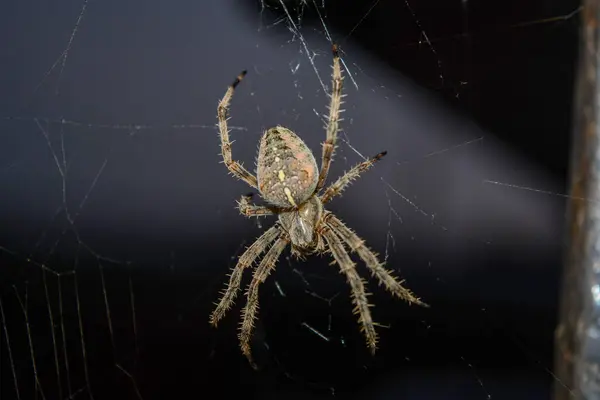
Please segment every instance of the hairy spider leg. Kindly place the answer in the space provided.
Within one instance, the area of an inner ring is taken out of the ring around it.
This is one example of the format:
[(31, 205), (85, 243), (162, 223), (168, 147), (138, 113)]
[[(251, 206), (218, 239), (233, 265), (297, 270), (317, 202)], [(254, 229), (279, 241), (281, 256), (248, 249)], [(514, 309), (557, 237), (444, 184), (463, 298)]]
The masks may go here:
[(239, 290), (244, 270), (250, 266), (267, 248), (281, 233), (281, 231), (278, 225), (274, 225), (260, 236), (253, 244), (248, 247), (244, 253), (240, 256), (237, 264), (232, 271), (230, 277), (227, 287), (223, 292), (220, 300), (210, 317), (210, 325), (216, 326), (233, 304)]
[(330, 96), (329, 114), (325, 129), (326, 129), (326, 138), (322, 148), (322, 157), (320, 174), (316, 190), (317, 192), (324, 186), (329, 170), (336, 144), (340, 118), (342, 101), (343, 96), (342, 94), (343, 78), (341, 72), (339, 54), (337, 44), (332, 44), (333, 60), (332, 89)]
[(388, 153), (384, 151), (371, 158), (356, 165), (341, 176), (324, 191), (320, 198), (323, 204), (325, 204), (330, 201), (336, 196), (340, 194), (356, 179), (364, 172), (369, 169), (378, 161)]
[(238, 202), (238, 207), (241, 214), (247, 217), (256, 217), (274, 215), (277, 213), (274, 210), (268, 207), (264, 206), (260, 206), (250, 203), (253, 196), (252, 193), (242, 196)]
[(332, 213), (328, 212), (324, 218), (326, 226), (333, 230), (346, 244), (352, 251), (357, 253), (374, 276), (378, 279), (379, 283), (385, 287), (385, 289), (397, 297), (406, 301), (410, 304), (412, 303), (426, 307), (430, 307), (418, 298), (409, 290), (402, 285), (405, 281), (399, 281), (390, 271), (385, 268), (383, 263), (379, 262), (377, 255), (365, 245), (364, 241), (359, 236)]
[(365, 288), (365, 282), (358, 274), (354, 263), (351, 259), (338, 236), (329, 228), (326, 227), (323, 230), (323, 235), (340, 269), (340, 272), (344, 274), (351, 289), (353, 303), (355, 304), (354, 313), (359, 314), (359, 322), (366, 339), (367, 345), (372, 353), (376, 352), (378, 338), (370, 311), (370, 305), (367, 298), (368, 294)]
[(239, 335), (240, 345), (242, 351), (254, 368), (255, 366), (252, 357), (250, 343), (254, 326), (254, 322), (257, 317), (258, 309), (258, 297), (260, 284), (264, 282), (269, 275), (274, 270), (277, 261), (282, 252), (289, 243), (289, 238), (283, 233), (265, 255), (256, 269), (254, 273), (253, 278), (247, 289), (247, 301), (242, 313), (242, 318)]
[(242, 71), (229, 87), (221, 101), (219, 102), (217, 110), (218, 124), (221, 142), (221, 152), (224, 163), (232, 175), (244, 181), (253, 188), (257, 188), (257, 178), (246, 169), (238, 162), (232, 159), (231, 144), (229, 137), (229, 129), (227, 124), (229, 111), (229, 106), (236, 87), (242, 80), (246, 74), (246, 71)]

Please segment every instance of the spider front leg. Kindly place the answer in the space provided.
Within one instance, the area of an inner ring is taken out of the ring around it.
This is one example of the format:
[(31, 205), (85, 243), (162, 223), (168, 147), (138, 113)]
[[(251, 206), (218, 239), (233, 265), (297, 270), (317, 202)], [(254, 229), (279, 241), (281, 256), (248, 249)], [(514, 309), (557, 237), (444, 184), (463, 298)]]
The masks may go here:
[(342, 94), (343, 78), (341, 74), (340, 60), (337, 45), (333, 44), (332, 48), (333, 56), (333, 69), (331, 98), (329, 108), (329, 114), (326, 126), (326, 139), (323, 144), (321, 168), (317, 187), (317, 191), (321, 189), (324, 185), (327, 177), (335, 148), (339, 127), (342, 99)]
[(252, 359), (250, 343), (254, 326), (254, 322), (257, 317), (258, 307), (258, 293), (259, 285), (264, 282), (271, 272), (272, 272), (279, 257), (289, 242), (287, 235), (282, 234), (269, 250), (264, 257), (255, 271), (251, 282), (247, 290), (247, 302), (242, 312), (242, 319), (239, 336), (241, 350), (255, 369), (256, 367)]
[(375, 324), (372, 318), (365, 288), (365, 282), (358, 274), (354, 263), (351, 259), (344, 247), (339, 237), (329, 227), (325, 227), (322, 233), (342, 273), (344, 273), (351, 288), (353, 302), (355, 306), (354, 312), (359, 315), (359, 321), (371, 353), (375, 353), (377, 346), (377, 334), (375, 330)]
[(216, 327), (217, 323), (223, 318), (225, 314), (233, 304), (239, 290), (244, 270), (252, 265), (252, 264), (268, 247), (281, 233), (280, 228), (276, 225), (265, 232), (250, 246), (246, 250), (239, 258), (238, 262), (231, 274), (229, 282), (226, 289), (222, 293), (222, 297), (210, 317), (210, 324)]
[(340, 194), (343, 190), (363, 173), (374, 165), (378, 161), (388, 153), (384, 151), (369, 159), (356, 165), (329, 186), (320, 197), (323, 204), (328, 202), (334, 197)]
[(232, 160), (231, 143), (229, 137), (229, 131), (227, 123), (228, 117), (229, 105), (235, 89), (244, 77), (246, 75), (246, 71), (242, 71), (229, 87), (221, 101), (219, 102), (217, 110), (218, 124), (221, 142), (221, 151), (224, 162), (229, 171), (238, 178), (244, 181), (252, 187), (257, 189), (257, 178), (236, 161)]
[(252, 193), (242, 196), (238, 202), (238, 207), (241, 214), (247, 217), (258, 217), (263, 216), (274, 215), (275, 213), (273, 210), (265, 206), (258, 206), (251, 203), (251, 200), (253, 196)]
[(363, 240), (332, 213), (328, 213), (324, 218), (326, 226), (333, 230), (348, 246), (351, 250), (356, 252), (380, 283), (391, 293), (397, 297), (411, 303), (417, 304), (424, 307), (430, 307), (418, 298), (408, 289), (403, 286), (403, 281), (399, 281), (390, 271), (386, 269), (378, 259), (377, 255), (365, 245)]

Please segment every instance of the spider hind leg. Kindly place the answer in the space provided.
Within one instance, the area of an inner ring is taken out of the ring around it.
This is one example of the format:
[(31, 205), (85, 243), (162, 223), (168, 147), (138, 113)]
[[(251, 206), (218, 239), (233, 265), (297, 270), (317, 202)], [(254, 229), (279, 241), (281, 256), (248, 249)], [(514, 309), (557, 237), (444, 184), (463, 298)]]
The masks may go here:
[(257, 178), (252, 174), (238, 162), (234, 160), (233, 161), (231, 147), (232, 144), (229, 138), (229, 130), (227, 122), (229, 117), (229, 106), (234, 93), (235, 89), (242, 80), (246, 74), (246, 71), (242, 71), (229, 87), (224, 96), (218, 105), (217, 110), (218, 125), (221, 142), (221, 152), (223, 161), (231, 174), (244, 181), (253, 188), (257, 188)]
[(341, 71), (339, 52), (336, 44), (332, 45), (333, 62), (332, 85), (332, 90), (330, 96), (329, 113), (326, 125), (326, 139), (322, 146), (322, 151), (321, 168), (318, 181), (317, 190), (321, 189), (324, 186), (329, 170), (334, 153), (337, 140), (337, 134), (339, 130), (340, 114), (344, 111), (341, 109), (343, 94), (342, 96), (343, 79)]

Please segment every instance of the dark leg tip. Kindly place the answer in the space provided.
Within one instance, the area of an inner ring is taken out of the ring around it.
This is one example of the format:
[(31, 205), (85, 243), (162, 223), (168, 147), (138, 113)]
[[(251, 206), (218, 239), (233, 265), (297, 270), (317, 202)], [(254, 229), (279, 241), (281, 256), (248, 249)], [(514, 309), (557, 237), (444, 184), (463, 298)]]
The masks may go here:
[(244, 70), (238, 75), (234, 81), (231, 86), (234, 88), (238, 87), (237, 86), (243, 79), (247, 73), (247, 70)]
[(373, 158), (378, 160), (385, 156), (387, 153), (387, 151), (384, 151), (380, 153), (375, 156), (375, 157)]

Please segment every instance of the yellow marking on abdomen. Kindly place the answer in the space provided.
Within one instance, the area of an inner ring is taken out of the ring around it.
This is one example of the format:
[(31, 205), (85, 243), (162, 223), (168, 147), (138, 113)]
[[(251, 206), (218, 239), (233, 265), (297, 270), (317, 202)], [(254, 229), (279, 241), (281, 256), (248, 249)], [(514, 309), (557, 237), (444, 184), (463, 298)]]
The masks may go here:
[(285, 179), (285, 174), (283, 170), (279, 170), (278, 175), (280, 181), (283, 182)]
[(284, 188), (284, 193), (285, 193), (288, 199), (288, 200), (292, 206), (296, 207), (297, 205), (294, 200), (291, 194), (291, 192), (289, 188), (287, 187)]

